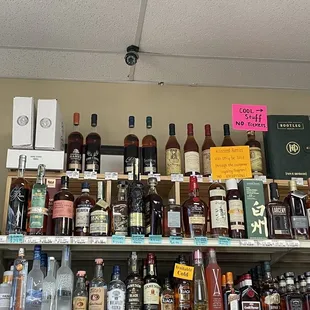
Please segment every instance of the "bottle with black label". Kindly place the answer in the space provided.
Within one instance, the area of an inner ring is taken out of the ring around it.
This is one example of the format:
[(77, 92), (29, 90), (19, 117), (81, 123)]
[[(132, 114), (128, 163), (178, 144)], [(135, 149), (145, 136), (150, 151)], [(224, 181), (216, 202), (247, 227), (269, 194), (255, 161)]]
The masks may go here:
[(85, 161), (85, 171), (93, 171), (99, 173), (100, 173), (100, 154), (101, 142), (101, 138), (97, 131), (97, 114), (92, 114), (91, 117), (91, 122), (92, 132), (87, 135), (86, 140)]
[(133, 171), (134, 160), (135, 158), (139, 158), (139, 140), (137, 136), (133, 133), (133, 130), (135, 126), (135, 117), (133, 116), (129, 116), (129, 128), (130, 130), (129, 134), (125, 137), (124, 142), (124, 174), (132, 173)]
[(142, 148), (143, 172), (142, 172), (144, 175), (153, 174), (158, 172), (157, 153), (157, 141), (155, 137), (151, 134), (152, 122), (152, 117), (147, 115), (146, 120), (147, 135), (143, 138), (142, 143)]
[(296, 289), (294, 280), (294, 276), (295, 276), (294, 272), (287, 272), (285, 273), (286, 283), (286, 292), (284, 295), (286, 310), (303, 310), (303, 298), (301, 294), (296, 292)]

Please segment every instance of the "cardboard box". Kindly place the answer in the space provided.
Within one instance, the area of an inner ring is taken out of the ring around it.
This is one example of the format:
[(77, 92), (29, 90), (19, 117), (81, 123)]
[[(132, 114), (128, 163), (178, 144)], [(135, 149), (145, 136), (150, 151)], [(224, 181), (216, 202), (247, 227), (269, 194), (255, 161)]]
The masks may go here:
[(34, 98), (30, 97), (15, 97), (13, 100), (13, 110), (12, 133), (12, 147), (15, 148), (29, 149), (33, 149), (34, 145), (35, 116)]
[(266, 213), (264, 192), (263, 183), (261, 180), (245, 179), (238, 183), (239, 190), (241, 194), (243, 202), (244, 211), (246, 227), (247, 237), (250, 239), (263, 239), (268, 238), (268, 230)]
[(46, 150), (64, 150), (64, 126), (61, 113), (60, 111), (60, 107), (56, 99), (51, 99), (47, 100), (43, 99), (38, 99), (37, 117), (36, 128), (35, 149)]

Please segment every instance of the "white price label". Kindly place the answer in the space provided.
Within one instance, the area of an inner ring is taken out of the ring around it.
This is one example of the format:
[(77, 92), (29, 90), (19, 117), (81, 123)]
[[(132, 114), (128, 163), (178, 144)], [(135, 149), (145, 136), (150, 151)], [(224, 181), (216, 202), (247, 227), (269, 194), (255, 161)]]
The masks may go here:
[(80, 236), (82, 237), (75, 236), (77, 237), (72, 237), (72, 244), (88, 244), (89, 242), (89, 237), (84, 237)]
[(161, 178), (160, 180), (160, 174), (150, 174), (152, 173), (148, 174), (148, 178), (152, 177), (156, 177), (158, 182), (160, 182)]
[(249, 247), (253, 247), (257, 245), (255, 244), (257, 244), (255, 240), (245, 239), (243, 239), (239, 241), (239, 245), (242, 246)]
[(79, 176), (79, 171), (66, 171), (66, 175), (71, 179), (79, 179), (80, 175)]
[(128, 173), (128, 180), (133, 180), (133, 173)]
[(7, 236), (5, 235), (0, 235), (0, 243), (7, 243)]
[(184, 181), (184, 177), (183, 174), (171, 174), (171, 181), (174, 182), (182, 182)]
[(300, 243), (299, 240), (286, 240), (286, 247), (293, 248), (295, 248), (300, 247)]
[(273, 244), (273, 247), (277, 247), (282, 248), (286, 247), (286, 241), (284, 240), (272, 240)]
[(302, 186), (304, 185), (304, 181), (303, 178), (299, 178), (293, 177), (290, 179), (296, 181), (296, 184)]
[(96, 180), (97, 178), (97, 172), (95, 171), (84, 171), (84, 179), (89, 179)]
[(63, 236), (59, 237), (61, 236), (57, 237), (56, 235), (55, 239), (55, 243), (58, 244), (70, 244), (71, 242), (71, 238), (69, 237), (64, 236), (63, 238)]
[(56, 237), (54, 236), (45, 236), (41, 237), (41, 243), (44, 244), (54, 244), (55, 242)]
[(37, 236), (25, 236), (24, 239), (24, 243), (29, 244), (41, 244), (41, 237)]
[(196, 175), (197, 179), (197, 181), (201, 183), (202, 181), (203, 183), (203, 175)]
[(94, 244), (107, 244), (107, 237), (91, 237), (91, 243)]
[(106, 172), (104, 173), (105, 179), (106, 180), (118, 180), (118, 173), (116, 172)]
[(268, 182), (267, 181), (267, 179), (265, 175), (254, 175), (254, 179), (259, 180), (260, 180), (264, 183)]

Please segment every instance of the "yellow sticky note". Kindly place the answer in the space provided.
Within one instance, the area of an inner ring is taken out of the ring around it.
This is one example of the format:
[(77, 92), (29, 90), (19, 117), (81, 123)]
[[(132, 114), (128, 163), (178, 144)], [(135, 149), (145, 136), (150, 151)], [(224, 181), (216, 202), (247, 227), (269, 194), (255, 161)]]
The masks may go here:
[(211, 165), (212, 173), (212, 180), (224, 180), (233, 178), (238, 179), (251, 178), (252, 176), (249, 146), (233, 146), (231, 147), (212, 147), (210, 150)]
[(176, 263), (174, 267), (174, 271), (173, 276), (174, 277), (186, 280), (193, 280), (194, 268), (194, 267)]

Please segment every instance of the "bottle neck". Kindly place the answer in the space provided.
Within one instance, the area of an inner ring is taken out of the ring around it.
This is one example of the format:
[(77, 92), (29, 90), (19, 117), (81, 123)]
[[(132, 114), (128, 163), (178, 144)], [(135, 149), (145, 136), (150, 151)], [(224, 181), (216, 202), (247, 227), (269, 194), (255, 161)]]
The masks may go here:
[(73, 127), (73, 132), (80, 132), (80, 128), (79, 124), (74, 124)]
[(24, 178), (25, 167), (24, 166), (20, 166), (18, 170), (18, 178)]
[(194, 259), (194, 265), (197, 266), (203, 266), (203, 259), (201, 258), (197, 259)]
[(217, 264), (216, 253), (212, 251), (212, 252), (209, 253), (209, 264)]
[(190, 197), (197, 198), (199, 198), (199, 189), (197, 188), (193, 188), (195, 189), (191, 189), (190, 194), (189, 192)]
[(155, 186), (153, 185), (151, 185), (149, 189), (148, 194), (157, 194), (157, 191)]
[(112, 276), (112, 280), (116, 281), (114, 280), (120, 280), (120, 273), (114, 273)]
[(118, 193), (118, 201), (127, 201), (127, 189), (125, 188), (121, 188), (123, 187), (119, 188)]
[(85, 290), (86, 288), (85, 278), (83, 277), (78, 277), (76, 285), (76, 289)]
[(55, 260), (50, 260), (49, 263), (47, 276), (54, 276), (55, 264)]
[(92, 125), (91, 128), (91, 132), (94, 133), (98, 133), (98, 129), (97, 125), (95, 126)]
[(154, 263), (148, 263), (147, 270), (147, 274), (151, 276), (155, 276), (155, 267)]
[(88, 189), (82, 189), (82, 195), (86, 195), (84, 196), (89, 195), (90, 190)]
[(95, 268), (95, 277), (98, 278), (103, 278), (103, 265), (101, 264), (97, 264)]
[(62, 256), (62, 261), (61, 266), (64, 267), (69, 267), (70, 265), (70, 250), (67, 246), (63, 251)]
[(136, 258), (131, 258), (130, 267), (132, 275), (133, 274), (137, 274), (138, 272), (138, 263)]
[(44, 184), (44, 177), (42, 175), (38, 175), (40, 176), (37, 176), (36, 183), (42, 185)]
[(266, 271), (268, 272), (265, 272), (265, 278), (264, 276), (265, 280), (266, 281), (272, 281), (273, 280), (272, 275), (270, 271)]
[(36, 254), (36, 252), (34, 253), (33, 264), (33, 269), (40, 269), (41, 267), (41, 256), (39, 250)]
[(66, 182), (65, 184), (61, 184), (61, 190), (68, 190), (68, 185)]

